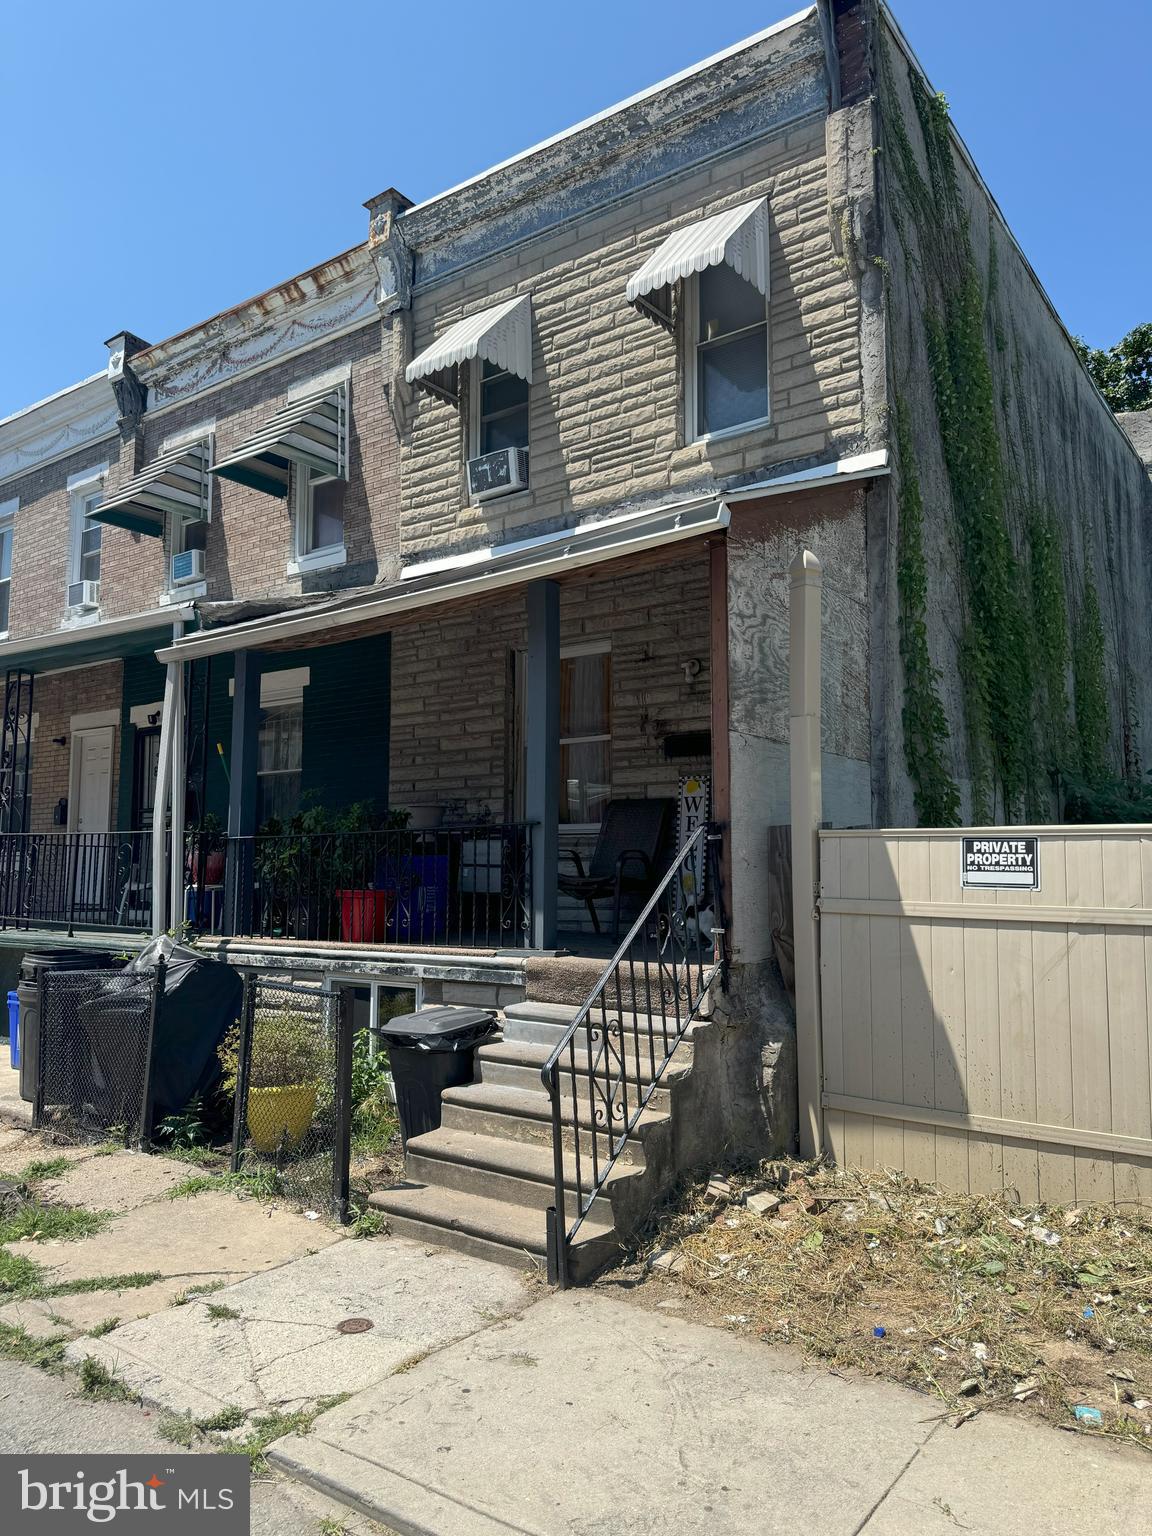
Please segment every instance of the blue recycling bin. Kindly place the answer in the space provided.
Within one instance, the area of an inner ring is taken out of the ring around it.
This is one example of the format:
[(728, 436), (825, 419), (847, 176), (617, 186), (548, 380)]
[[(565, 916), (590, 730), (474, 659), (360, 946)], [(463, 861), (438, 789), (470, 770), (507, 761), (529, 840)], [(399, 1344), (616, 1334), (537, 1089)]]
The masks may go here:
[(14, 990), (8, 992), (9, 1037), (10, 1057), (10, 1064), (13, 1069), (19, 1069), (20, 1063), (19, 1021), (20, 1006), (18, 992)]

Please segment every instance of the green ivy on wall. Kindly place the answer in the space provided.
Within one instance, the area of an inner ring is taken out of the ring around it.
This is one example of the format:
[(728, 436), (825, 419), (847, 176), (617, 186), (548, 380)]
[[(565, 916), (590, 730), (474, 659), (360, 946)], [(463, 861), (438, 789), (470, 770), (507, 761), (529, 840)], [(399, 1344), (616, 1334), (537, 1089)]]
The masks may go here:
[[(921, 309), (936, 420), (955, 522), (963, 624), (958, 650), (974, 822), (1048, 815), (1047, 779), (1057, 780), (1068, 754), (1068, 623), (1063, 554), (1058, 526), (1048, 510), (1033, 509), (1024, 522), (1019, 553), (1012, 535), (1011, 510), (1029, 502), (1012, 475), (1000, 418), (1008, 412), (1007, 379), (999, 399), (992, 359), (1008, 349), (999, 311), (999, 267), (995, 235), (990, 231), (986, 279), (973, 255), (967, 207), (960, 191), (945, 99), (930, 95), (914, 70), (907, 74), (924, 148), (924, 171), (909, 138), (886, 54), (882, 56), (882, 122), (900, 213), (896, 222), (902, 245), (923, 290)], [(952, 803), (937, 791), (937, 761), (943, 765), (948, 724), (930, 664), (926, 681), (927, 635), (921, 652), (916, 620), (926, 621), (927, 597), (916, 585), (923, 573), (923, 506), (907, 411), (897, 402), (895, 439), (900, 465), (898, 561), (905, 696), (905, 751), (920, 823), (955, 820), (940, 813)], [(1072, 656), (1079, 767), (1085, 776), (1106, 766), (1109, 734), (1103, 639), (1095, 590), (1086, 588)], [(914, 247), (906, 236), (905, 218), (916, 230)], [(918, 607), (910, 608), (905, 587), (916, 592)], [(907, 541), (903, 524), (910, 515), (914, 530)], [(911, 495), (903, 482), (909, 471), (915, 478)]]
[(1078, 763), (1081, 778), (1090, 786), (1102, 784), (1108, 777), (1109, 722), (1105, 664), (1105, 643), (1098, 596), (1091, 574), (1086, 577), (1081, 611), (1074, 629), (1072, 653)]
[(959, 825), (961, 808), (959, 790), (948, 768), (947, 745), (950, 733), (946, 714), (938, 690), (939, 675), (929, 653), (927, 621), (927, 577), (923, 543), (923, 506), (906, 403), (897, 392), (894, 401), (895, 440), (899, 464), (897, 567), (900, 645), (905, 684), (902, 718), (905, 754), (913, 784), (916, 813), (921, 825)]

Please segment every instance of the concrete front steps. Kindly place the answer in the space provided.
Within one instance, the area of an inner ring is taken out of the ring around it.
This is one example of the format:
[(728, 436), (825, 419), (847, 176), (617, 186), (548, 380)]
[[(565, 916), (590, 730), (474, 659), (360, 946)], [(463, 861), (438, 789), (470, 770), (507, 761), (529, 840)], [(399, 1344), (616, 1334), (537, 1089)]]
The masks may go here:
[[(394, 1233), (524, 1268), (547, 1265), (546, 1210), (555, 1202), (551, 1104), (539, 1073), (578, 1010), (568, 1005), (524, 1002), (506, 1007), (500, 1036), (477, 1050), (477, 1077), (472, 1083), (443, 1090), (441, 1128), (408, 1141), (403, 1184), (371, 1193), (368, 1204), (385, 1214)], [(677, 1087), (691, 1071), (693, 1031), (689, 1031), (577, 1234), (568, 1260), (572, 1279), (588, 1279), (614, 1259), (629, 1232), (658, 1199), (670, 1177), (672, 1118)], [(569, 1069), (562, 1074), (567, 1222), (570, 1226), (577, 1209), (576, 1134), (573, 1093), (579, 1108), (580, 1181), (586, 1191), (592, 1182), (593, 1153), (604, 1159), (607, 1139), (602, 1133), (593, 1147), (589, 1085), (580, 1070), (587, 1065), (587, 1052), (577, 1049), (575, 1083)], [(646, 1089), (665, 1051), (663, 1019), (642, 1016), (640, 1050), (624, 1047), (630, 1113), (636, 1091)]]

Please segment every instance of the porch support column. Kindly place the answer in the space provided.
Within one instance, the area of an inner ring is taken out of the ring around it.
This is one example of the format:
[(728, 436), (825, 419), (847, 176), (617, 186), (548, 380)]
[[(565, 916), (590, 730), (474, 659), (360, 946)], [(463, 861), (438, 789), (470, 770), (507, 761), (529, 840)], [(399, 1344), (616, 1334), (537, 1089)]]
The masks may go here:
[(152, 852), (152, 931), (154, 936), (160, 936), (167, 928), (168, 875), (166, 817), (171, 784), (173, 711), (179, 665), (168, 662), (166, 669), (153, 813)]
[(556, 582), (547, 580), (531, 583), (526, 590), (527, 636), (525, 703), (525, 766), (526, 770), (525, 817), (532, 826), (532, 946), (537, 949), (554, 949), (557, 936), (559, 788), (559, 685), (560, 663), (559, 622), (559, 588)]
[(169, 926), (180, 934), (185, 918), (185, 854), (184, 845), (186, 794), (186, 776), (185, 667), (182, 662), (169, 665), (169, 671), (174, 673), (171, 718), (171, 778)]
[(229, 769), (230, 780), (227, 828), (228, 840), (225, 927), (228, 934), (242, 933), (246, 915), (251, 909), (251, 889), (253, 876), (251, 840), (256, 830), (256, 776), (259, 724), (261, 657), (258, 652), (242, 650), (235, 653), (231, 745)]
[(821, 735), (821, 566), (813, 552), (803, 548), (790, 563), (790, 770), (797, 1069), (799, 1108), (799, 1146), (801, 1157), (818, 1157), (823, 1149), (824, 1122), (818, 926), (816, 908), (819, 867), (819, 832), (822, 816)]

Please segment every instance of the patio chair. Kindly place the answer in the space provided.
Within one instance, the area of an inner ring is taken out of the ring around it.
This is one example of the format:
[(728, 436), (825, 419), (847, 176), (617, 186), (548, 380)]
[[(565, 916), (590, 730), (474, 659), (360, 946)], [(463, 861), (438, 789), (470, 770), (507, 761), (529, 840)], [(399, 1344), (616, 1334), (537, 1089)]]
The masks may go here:
[(587, 870), (578, 852), (572, 849), (562, 850), (562, 855), (571, 858), (576, 867), (576, 874), (561, 874), (558, 881), (561, 892), (585, 901), (596, 934), (602, 932), (595, 901), (613, 897), (613, 938), (619, 940), (621, 902), (624, 892), (648, 895), (656, 885), (659, 872), (657, 864), (673, 805), (672, 799), (613, 799), (606, 805)]

